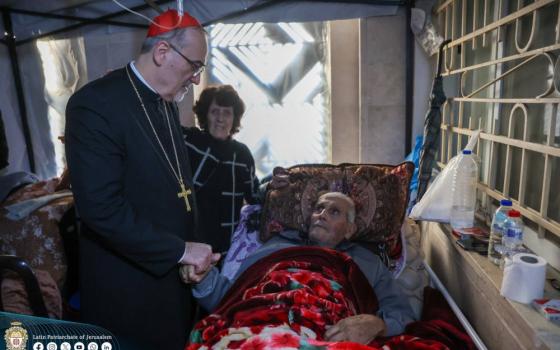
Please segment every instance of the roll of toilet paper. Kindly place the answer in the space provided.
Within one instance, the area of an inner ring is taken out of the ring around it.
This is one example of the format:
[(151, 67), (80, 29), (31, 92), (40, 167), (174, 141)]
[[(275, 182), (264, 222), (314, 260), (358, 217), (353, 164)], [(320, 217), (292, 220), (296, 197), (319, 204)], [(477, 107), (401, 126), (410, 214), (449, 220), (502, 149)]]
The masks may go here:
[(542, 298), (543, 294), (545, 279), (547, 262), (543, 258), (533, 254), (523, 253), (517, 253), (511, 260), (506, 262), (503, 279), (501, 287), (501, 295), (509, 299), (526, 304), (530, 303), (535, 299)]

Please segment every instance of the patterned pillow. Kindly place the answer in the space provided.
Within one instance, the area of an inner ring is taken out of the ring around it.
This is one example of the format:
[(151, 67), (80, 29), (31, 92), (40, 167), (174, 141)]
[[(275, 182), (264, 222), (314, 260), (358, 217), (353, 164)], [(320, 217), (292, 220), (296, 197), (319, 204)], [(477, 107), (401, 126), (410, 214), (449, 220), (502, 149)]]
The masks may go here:
[(408, 188), (414, 169), (413, 163), (406, 162), (395, 166), (368, 164), (354, 164), (328, 165), (322, 164), (298, 165), (288, 169), (289, 185), (278, 190), (267, 191), (261, 222), (260, 239), (265, 242), (274, 234), (285, 229), (294, 229), (307, 232), (310, 218), (314, 205), (320, 195), (334, 191), (345, 193), (352, 198), (356, 206), (356, 219), (357, 231), (352, 240), (376, 245), (393, 257), (400, 254), (399, 238), (408, 200)]

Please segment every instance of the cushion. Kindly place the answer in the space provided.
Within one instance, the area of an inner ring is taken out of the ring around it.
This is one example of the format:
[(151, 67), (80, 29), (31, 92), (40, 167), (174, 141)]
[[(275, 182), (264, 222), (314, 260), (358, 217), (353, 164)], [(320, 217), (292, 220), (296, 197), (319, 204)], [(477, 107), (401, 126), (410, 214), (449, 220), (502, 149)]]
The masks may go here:
[(287, 169), (288, 185), (277, 190), (267, 191), (261, 221), (260, 239), (264, 242), (274, 234), (285, 229), (294, 229), (307, 232), (312, 211), (319, 196), (327, 192), (337, 191), (350, 195), (356, 206), (356, 219), (357, 231), (352, 240), (360, 242), (372, 243), (380, 247), (391, 256), (400, 254), (399, 240), (400, 232), (408, 201), (408, 188), (414, 169), (413, 163), (407, 162), (397, 165), (357, 164), (346, 164), (334, 165), (320, 164), (298, 165)]

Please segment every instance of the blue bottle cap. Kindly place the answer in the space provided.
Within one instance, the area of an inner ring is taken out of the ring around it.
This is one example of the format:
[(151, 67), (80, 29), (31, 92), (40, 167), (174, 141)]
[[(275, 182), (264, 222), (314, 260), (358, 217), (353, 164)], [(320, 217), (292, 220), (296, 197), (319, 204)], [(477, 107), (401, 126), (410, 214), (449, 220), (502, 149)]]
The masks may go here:
[(512, 206), (512, 201), (507, 199), (503, 199), (500, 201), (500, 205), (505, 206)]
[(462, 151), (462, 154), (467, 155), (473, 154), (472, 153), (472, 151), (470, 150), (466, 150), (466, 149)]

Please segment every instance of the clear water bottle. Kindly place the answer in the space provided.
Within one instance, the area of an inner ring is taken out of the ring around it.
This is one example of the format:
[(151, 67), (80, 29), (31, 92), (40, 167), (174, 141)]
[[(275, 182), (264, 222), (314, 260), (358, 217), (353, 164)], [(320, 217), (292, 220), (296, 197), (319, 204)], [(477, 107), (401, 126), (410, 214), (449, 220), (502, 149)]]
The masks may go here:
[(488, 250), (488, 257), (490, 261), (499, 266), (501, 261), (504, 250), (502, 243), (502, 240), (504, 228), (504, 223), (508, 217), (508, 213), (511, 209), (512, 203), (510, 200), (505, 199), (500, 201), (500, 207), (496, 211), (493, 217), (491, 228), (490, 235)]
[(503, 232), (502, 243), (504, 247), (504, 255), (511, 258), (514, 254), (522, 250), (523, 238), (523, 233), (524, 225), (521, 219), (521, 215), (519, 211), (513, 209), (508, 211), (508, 216), (504, 223), (503, 228), (504, 226)]
[(474, 226), (474, 216), (476, 200), (476, 184), (478, 180), (478, 165), (471, 151), (469, 150), (464, 150), (457, 160), (457, 164), (453, 174), (452, 191), (452, 199), (453, 197), (451, 212), (450, 223), (453, 229), (470, 228)]

